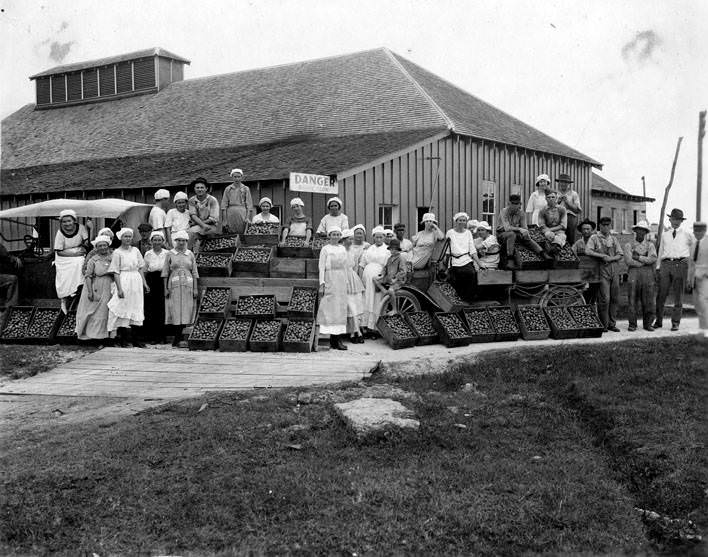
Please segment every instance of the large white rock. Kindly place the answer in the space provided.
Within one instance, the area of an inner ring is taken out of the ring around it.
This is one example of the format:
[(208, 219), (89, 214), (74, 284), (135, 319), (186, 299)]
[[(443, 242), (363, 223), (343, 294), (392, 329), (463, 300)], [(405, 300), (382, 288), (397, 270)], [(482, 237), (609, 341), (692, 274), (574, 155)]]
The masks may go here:
[(356, 433), (358, 437), (363, 437), (372, 433), (392, 427), (417, 430), (420, 424), (415, 418), (415, 414), (399, 402), (385, 398), (360, 398), (349, 402), (334, 404), (337, 411)]

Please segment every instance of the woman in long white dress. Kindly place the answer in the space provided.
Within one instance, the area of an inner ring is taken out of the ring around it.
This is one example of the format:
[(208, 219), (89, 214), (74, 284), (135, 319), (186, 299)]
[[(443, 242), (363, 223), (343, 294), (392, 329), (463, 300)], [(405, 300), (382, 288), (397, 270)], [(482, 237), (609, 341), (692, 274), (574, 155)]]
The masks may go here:
[(319, 260), (319, 293), (321, 297), (317, 317), (321, 333), (330, 335), (330, 348), (341, 350), (348, 350), (341, 339), (347, 333), (347, 307), (348, 303), (347, 290), (347, 280), (348, 262), (346, 250), (343, 245), (339, 244), (342, 234), (340, 227), (332, 226), (328, 233), (329, 243), (322, 247)]
[(342, 211), (343, 205), (341, 199), (337, 197), (332, 197), (327, 202), (327, 208), (329, 213), (323, 216), (316, 231), (318, 235), (327, 234), (332, 227), (337, 227), (344, 230), (349, 228), (348, 217)]
[(364, 305), (363, 301), (364, 287), (362, 282), (358, 274), (358, 268), (360, 256), (360, 252), (353, 250), (353, 237), (354, 233), (352, 229), (342, 231), (342, 244), (347, 251), (347, 259), (348, 263), (347, 276), (347, 331), (353, 344), (359, 344), (365, 342), (361, 333), (362, 318), (364, 314)]
[(412, 237), (412, 243), (413, 246), (412, 251), (411, 262), (413, 269), (424, 269), (428, 263), (433, 252), (436, 243), (444, 239), (444, 233), (438, 228), (436, 217), (434, 213), (424, 213), (421, 223), (425, 228)]
[(144, 347), (143, 343), (133, 334), (132, 327), (141, 327), (144, 320), (144, 297), (143, 292), (149, 292), (149, 287), (145, 281), (143, 269), (144, 265), (144, 260), (138, 249), (132, 246), (133, 232), (131, 228), (123, 228), (116, 235), (121, 242), (121, 246), (114, 251), (109, 269), (113, 276), (115, 289), (108, 304), (109, 313), (108, 318), (108, 331), (116, 334), (119, 345), (125, 347), (133, 345), (137, 347)]
[(365, 337), (375, 338), (379, 336), (376, 332), (376, 323), (378, 319), (380, 307), (383, 295), (376, 286), (374, 279), (381, 278), (384, 267), (390, 255), (388, 247), (384, 242), (384, 228), (378, 225), (372, 231), (373, 244), (362, 253), (359, 265), (363, 284), (365, 289), (364, 300), (364, 324), (366, 328)]
[(527, 215), (527, 222), (538, 227), (538, 216), (541, 210), (547, 206), (546, 191), (550, 184), (550, 180), (549, 176), (545, 174), (541, 174), (536, 179), (535, 184), (536, 190), (531, 194), (527, 203), (526, 211)]
[(274, 215), (270, 212), (273, 204), (271, 199), (267, 197), (263, 197), (259, 202), (259, 207), (262, 211), (253, 217), (252, 223), (256, 224), (261, 223), (272, 223), (276, 224), (280, 222), (279, 218)]
[(58, 298), (61, 300), (62, 310), (66, 313), (70, 307), (72, 299), (77, 293), (78, 287), (84, 283), (84, 269), (85, 257), (88, 250), (88, 233), (85, 227), (79, 223), (75, 210), (70, 209), (60, 211), (60, 227), (55, 237), (54, 244), (55, 258), (54, 262), (56, 270), (55, 286)]

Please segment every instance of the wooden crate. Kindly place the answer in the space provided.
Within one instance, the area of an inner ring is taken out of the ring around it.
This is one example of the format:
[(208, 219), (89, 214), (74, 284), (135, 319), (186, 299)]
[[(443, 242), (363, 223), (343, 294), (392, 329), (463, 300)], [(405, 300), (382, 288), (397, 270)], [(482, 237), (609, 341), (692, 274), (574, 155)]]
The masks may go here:
[[(416, 345), (418, 341), (418, 337), (414, 330), (400, 313), (388, 316), (380, 316), (377, 322), (377, 329), (392, 349), (408, 348)], [(409, 329), (412, 336), (408, 337), (400, 337), (394, 330), (390, 323), (394, 320), (400, 320), (401, 324)]]
[[(215, 277), (226, 277), (230, 276), (232, 269), (232, 258), (228, 254), (217, 252), (201, 252), (197, 254), (196, 259), (198, 270), (200, 277), (214, 276)], [(216, 259), (221, 263), (218, 265), (207, 265), (206, 262), (212, 259)]]
[[(5, 317), (0, 334), (0, 340), (6, 342), (19, 343), (25, 341), (27, 329), (31, 323), (36, 309), (34, 306), (12, 306), (7, 309)], [(7, 329), (11, 326), (16, 324), (21, 317), (26, 319), (26, 325), (18, 329), (17, 333), (11, 333)]]
[[(418, 345), (430, 345), (439, 343), (439, 335), (435, 329), (432, 316), (428, 311), (420, 311), (418, 312), (414, 312), (407, 314), (403, 314), (408, 323), (418, 336)], [(433, 328), (434, 334), (427, 330), (421, 330), (417, 325), (415, 319), (415, 315), (421, 315), (425, 315), (424, 319), (429, 320), (430, 326)]]
[[(42, 307), (44, 308), (35, 308), (30, 324), (26, 332), (26, 338), (28, 342), (45, 344), (50, 343), (54, 340), (57, 331), (62, 321), (63, 314), (60, 308)], [(44, 334), (40, 335), (32, 332), (35, 322), (42, 318), (46, 319), (49, 326), (44, 329)]]
[(306, 279), (314, 279), (319, 280), (319, 259), (314, 258), (312, 259), (306, 259)]
[(246, 228), (245, 232), (241, 237), (241, 243), (246, 246), (253, 245), (259, 245), (276, 246), (279, 242), (281, 231), (281, 225), (271, 224), (270, 227), (275, 232), (267, 234), (253, 234), (254, 227), (261, 226), (263, 225), (256, 225), (249, 223)]
[(283, 245), (278, 247), (277, 252), (277, 257), (290, 258), (297, 258), (304, 259), (313, 258), (313, 251), (310, 245), (306, 246), (304, 244), (304, 238), (302, 238), (303, 244), (302, 246), (291, 246)]
[[(435, 312), (433, 315), (433, 323), (439, 335), (441, 343), (448, 347), (468, 346), (472, 340), (461, 317), (458, 313), (448, 312)], [(451, 336), (446, 327), (440, 319), (445, 316), (450, 316), (458, 320), (461, 327), (464, 332), (464, 336), (455, 337)]]
[(562, 306), (555, 306), (553, 307), (546, 307), (545, 310), (546, 315), (551, 328), (551, 337), (555, 339), (563, 339), (578, 338), (581, 331), (577, 326), (565, 328), (558, 323), (556, 316), (561, 314), (574, 323), (574, 321), (567, 308)]
[[(496, 338), (496, 332), (486, 307), (477, 307), (473, 308), (466, 308), (462, 313), (465, 320), (465, 323), (470, 333), (471, 343), (478, 343), (493, 342)], [(474, 323), (474, 318), (485, 320), (487, 326), (485, 330), (480, 330)]]
[[(232, 290), (227, 287), (208, 287), (203, 290), (199, 305), (199, 315), (206, 317), (227, 317), (231, 310)], [(203, 311), (202, 306), (206, 297), (215, 291), (220, 291), (223, 290), (227, 291), (226, 301), (222, 309), (218, 311)]]
[[(278, 319), (259, 319), (255, 321), (250, 333), (248, 344), (249, 350), (256, 352), (277, 352), (280, 347), (284, 326), (283, 321)], [(267, 322), (268, 321), (277, 321), (279, 325), (277, 334), (274, 340), (264, 341), (255, 341), (251, 339), (259, 323)]]
[[(490, 318), (490, 320), (496, 331), (495, 337), (495, 341), (511, 341), (519, 339), (520, 334), (520, 329), (514, 317), (514, 312), (510, 306), (496, 306), (487, 308)], [(511, 331), (500, 331), (499, 319), (504, 319), (515, 330)]]
[(77, 342), (76, 323), (76, 311), (71, 311), (61, 317), (61, 321), (55, 336), (55, 340), (61, 343), (72, 344)]
[(513, 285), (513, 271), (486, 269), (481, 269), (477, 274), (477, 284), (481, 286), (486, 285)]
[(544, 268), (548, 265), (542, 257), (523, 246), (518, 245), (514, 248), (519, 252), (520, 266), (520, 270), (536, 270)]
[[(244, 352), (248, 350), (248, 339), (254, 322), (252, 319), (240, 318), (234, 318), (230, 319), (226, 319), (219, 334), (218, 347), (220, 351), (231, 351)], [(234, 322), (243, 322), (247, 323), (247, 327), (245, 335), (241, 338), (223, 338), (229, 329), (229, 324)]]
[(278, 278), (306, 278), (306, 259), (289, 258), (271, 257), (270, 264), (269, 273), (271, 277)]
[(549, 270), (518, 270), (514, 272), (514, 278), (516, 283), (521, 284), (540, 284), (549, 282)]
[[(242, 246), (234, 253), (232, 265), (232, 276), (235, 273), (259, 273), (269, 275), (270, 271), (270, 262), (275, 251), (275, 247), (259, 248), (251, 248)], [(246, 252), (249, 250), (257, 250), (262, 252), (269, 251), (268, 259), (264, 262), (238, 261), (239, 254)]]
[(240, 240), (238, 234), (227, 234), (223, 235), (210, 236), (203, 240), (200, 249), (205, 252), (216, 253), (233, 253), (240, 245)]
[[(517, 306), (517, 320), (521, 333), (522, 338), (526, 340), (543, 340), (548, 338), (551, 333), (551, 329), (542, 307), (534, 304), (529, 306)], [(532, 311), (538, 315), (545, 323), (545, 329), (529, 329), (528, 324), (527, 324), (524, 311)]]
[[(594, 305), (573, 306), (569, 306), (568, 310), (571, 315), (581, 327), (579, 334), (579, 338), (597, 338), (601, 337), (604, 331), (604, 327), (598, 315), (596, 306)], [(576, 317), (577, 312), (582, 311), (586, 311), (588, 308), (592, 313), (594, 324), (593, 326), (587, 327)]]
[[(223, 317), (205, 317), (199, 316), (193, 325), (188, 340), (188, 346), (189, 350), (215, 350), (217, 347), (220, 334), (224, 321)], [(200, 321), (219, 321), (213, 338), (209, 339), (196, 338), (195, 333)]]
[[(309, 287), (294, 286), (288, 304), (288, 315), (292, 317), (313, 318), (315, 317), (317, 309), (318, 289)], [(297, 295), (298, 291), (306, 291), (310, 293), (310, 295), (314, 294), (313, 301), (310, 308), (306, 310), (296, 310), (291, 308), (293, 297)]]
[[(457, 313), (469, 305), (459, 296), (450, 283), (444, 282), (433, 282), (428, 289), (427, 293), (440, 308), (445, 313)], [(454, 294), (451, 297), (450, 293)]]
[(577, 269), (579, 266), (579, 262), (578, 258), (572, 249), (570, 245), (566, 243), (562, 248), (559, 255), (564, 256), (565, 259), (560, 260), (556, 260), (552, 266), (556, 269)]
[[(273, 319), (276, 314), (276, 296), (269, 294), (253, 294), (249, 295), (243, 295), (238, 297), (236, 312), (236, 316), (242, 318)], [(266, 313), (250, 313), (245, 311), (242, 305), (246, 300), (248, 298), (269, 299), (270, 310)]]
[(554, 284), (574, 284), (583, 282), (583, 272), (579, 269), (556, 269), (548, 270), (548, 282)]
[[(282, 340), (282, 350), (285, 352), (301, 352), (308, 353), (316, 350), (319, 335), (317, 325), (313, 319), (290, 319), (285, 328)], [(311, 329), (307, 341), (290, 341), (286, 340), (288, 332), (288, 329), (292, 323), (306, 323), (311, 324)]]

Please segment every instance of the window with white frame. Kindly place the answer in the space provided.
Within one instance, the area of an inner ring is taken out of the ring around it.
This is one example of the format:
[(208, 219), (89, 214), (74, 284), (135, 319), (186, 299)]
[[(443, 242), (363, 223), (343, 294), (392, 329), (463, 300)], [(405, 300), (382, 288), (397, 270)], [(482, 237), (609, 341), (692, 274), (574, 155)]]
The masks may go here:
[(496, 230), (496, 182), (485, 180), (481, 182), (480, 192), (481, 196), (480, 208), (481, 220), (486, 221), (492, 228), (492, 230)]
[(398, 221), (399, 213), (398, 206), (389, 204), (383, 204), (378, 206), (378, 224), (386, 228), (391, 228), (392, 230), (394, 224)]

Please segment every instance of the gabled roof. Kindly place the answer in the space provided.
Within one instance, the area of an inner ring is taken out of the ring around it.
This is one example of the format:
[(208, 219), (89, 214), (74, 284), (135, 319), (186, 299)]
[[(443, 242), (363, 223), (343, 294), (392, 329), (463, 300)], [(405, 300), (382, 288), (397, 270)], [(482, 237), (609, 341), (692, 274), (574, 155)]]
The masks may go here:
[(159, 56), (171, 59), (188, 64), (191, 62), (184, 58), (159, 47), (137, 51), (130, 53), (103, 58), (95, 60), (57, 66), (33, 75), (29, 79), (35, 79), (44, 76), (66, 73), (118, 63), (124, 61), (132, 60), (154, 56)]
[[(582, 160), (598, 165), (594, 160), (570, 148), (383, 48), (347, 55), (177, 82), (157, 93), (93, 104), (38, 110), (30, 103), (2, 121), (2, 194), (14, 186), (9, 170), (104, 160), (146, 157), (154, 158), (169, 154), (227, 149), (243, 150), (251, 146), (290, 143), (299, 136), (313, 139), (323, 148), (331, 149), (335, 138), (352, 138), (357, 135), (382, 136), (411, 133), (418, 138), (423, 130), (431, 136), (447, 131)], [(34, 180), (42, 187), (43, 179), (39, 171), (33, 171)], [(316, 153), (315, 158), (327, 158), (327, 153)], [(181, 168), (172, 168), (176, 175)]]
[(592, 174), (591, 193), (597, 195), (597, 194), (637, 201), (653, 202), (656, 199), (633, 194), (632, 194), (621, 188), (593, 171)]

